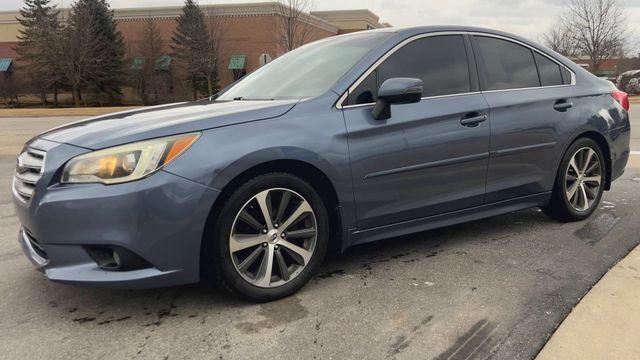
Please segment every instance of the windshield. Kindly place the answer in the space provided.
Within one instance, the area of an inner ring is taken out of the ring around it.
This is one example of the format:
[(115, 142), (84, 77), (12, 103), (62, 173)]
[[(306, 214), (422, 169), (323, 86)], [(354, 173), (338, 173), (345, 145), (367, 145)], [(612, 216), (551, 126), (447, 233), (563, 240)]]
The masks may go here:
[(245, 77), (222, 94), (217, 100), (261, 100), (302, 98), (318, 96), (326, 92), (352, 67), (367, 53), (373, 48), (392, 35), (388, 33), (380, 33), (376, 32), (350, 35), (326, 39), (303, 46), (282, 56)]

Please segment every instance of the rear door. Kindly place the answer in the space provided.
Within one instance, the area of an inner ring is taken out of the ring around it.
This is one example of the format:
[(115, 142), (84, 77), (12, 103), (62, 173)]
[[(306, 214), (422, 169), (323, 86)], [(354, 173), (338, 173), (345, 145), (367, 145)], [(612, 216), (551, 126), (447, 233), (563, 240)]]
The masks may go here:
[(478, 71), (482, 92), (490, 107), (491, 127), (491, 144), (489, 165), (487, 175), (487, 194), (485, 202), (490, 203), (545, 192), (552, 189), (557, 170), (556, 166), (565, 144), (561, 142), (563, 133), (574, 124), (574, 119), (580, 116), (580, 111), (574, 104), (572, 97), (571, 74), (566, 68), (541, 52), (513, 40), (500, 37), (473, 35), (472, 42), (478, 65)]
[[(343, 107), (347, 130), (359, 229), (365, 229), (481, 205), (484, 197), (489, 145), (488, 105), (478, 90), (475, 66), (469, 66), (470, 44), (464, 35), (440, 35), (420, 38), (408, 43), (384, 60), (349, 96), (347, 105)], [(392, 106), (390, 120), (377, 120), (372, 117), (371, 112), (378, 88), (386, 79), (398, 77), (420, 78), (424, 83), (424, 98), (418, 103)], [(463, 126), (464, 119), (481, 119)]]

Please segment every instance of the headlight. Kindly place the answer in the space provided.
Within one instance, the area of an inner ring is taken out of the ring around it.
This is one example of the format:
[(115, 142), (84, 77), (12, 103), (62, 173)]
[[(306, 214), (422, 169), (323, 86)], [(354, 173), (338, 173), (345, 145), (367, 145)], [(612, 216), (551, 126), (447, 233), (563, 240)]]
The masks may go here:
[(74, 158), (68, 162), (63, 171), (62, 183), (96, 183), (113, 184), (137, 180), (147, 176), (163, 167), (179, 156), (199, 138), (200, 132), (184, 135), (174, 136), (129, 144), (92, 152)]

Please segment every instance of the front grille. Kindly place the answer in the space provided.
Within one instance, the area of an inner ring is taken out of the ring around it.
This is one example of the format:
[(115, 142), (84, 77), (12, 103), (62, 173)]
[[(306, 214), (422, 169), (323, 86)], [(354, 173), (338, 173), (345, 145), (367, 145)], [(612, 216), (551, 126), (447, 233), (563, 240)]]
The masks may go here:
[(13, 182), (13, 188), (14, 192), (22, 201), (27, 202), (33, 197), (36, 184), (41, 179), (46, 152), (32, 148), (27, 148), (27, 150), (18, 156)]

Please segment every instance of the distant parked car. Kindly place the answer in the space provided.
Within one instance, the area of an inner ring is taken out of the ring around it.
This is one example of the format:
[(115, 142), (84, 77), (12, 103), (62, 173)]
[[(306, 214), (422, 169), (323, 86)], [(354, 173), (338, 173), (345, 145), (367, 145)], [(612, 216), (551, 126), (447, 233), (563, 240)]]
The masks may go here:
[(627, 92), (631, 94), (640, 94), (640, 88), (638, 88), (638, 81), (640, 81), (640, 70), (631, 70), (620, 74), (617, 78), (616, 84), (619, 89)]
[(623, 174), (629, 155), (630, 130), (627, 95), (558, 54), (525, 39), (498, 31), (465, 27), (416, 27), (362, 32), (325, 39), (296, 49), (246, 76), (214, 100), (167, 105), (107, 115), (53, 129), (30, 140), (19, 157), (13, 182), (14, 204), (22, 226), (19, 237), (27, 256), (49, 279), (60, 282), (122, 288), (145, 288), (190, 283), (204, 279), (249, 299), (265, 301), (293, 294), (315, 275), (331, 242), (341, 248), (538, 206), (559, 221), (585, 220), (596, 210), (604, 192)]
[(640, 78), (632, 78), (629, 82), (626, 88), (626, 92), (632, 94), (640, 94)]

